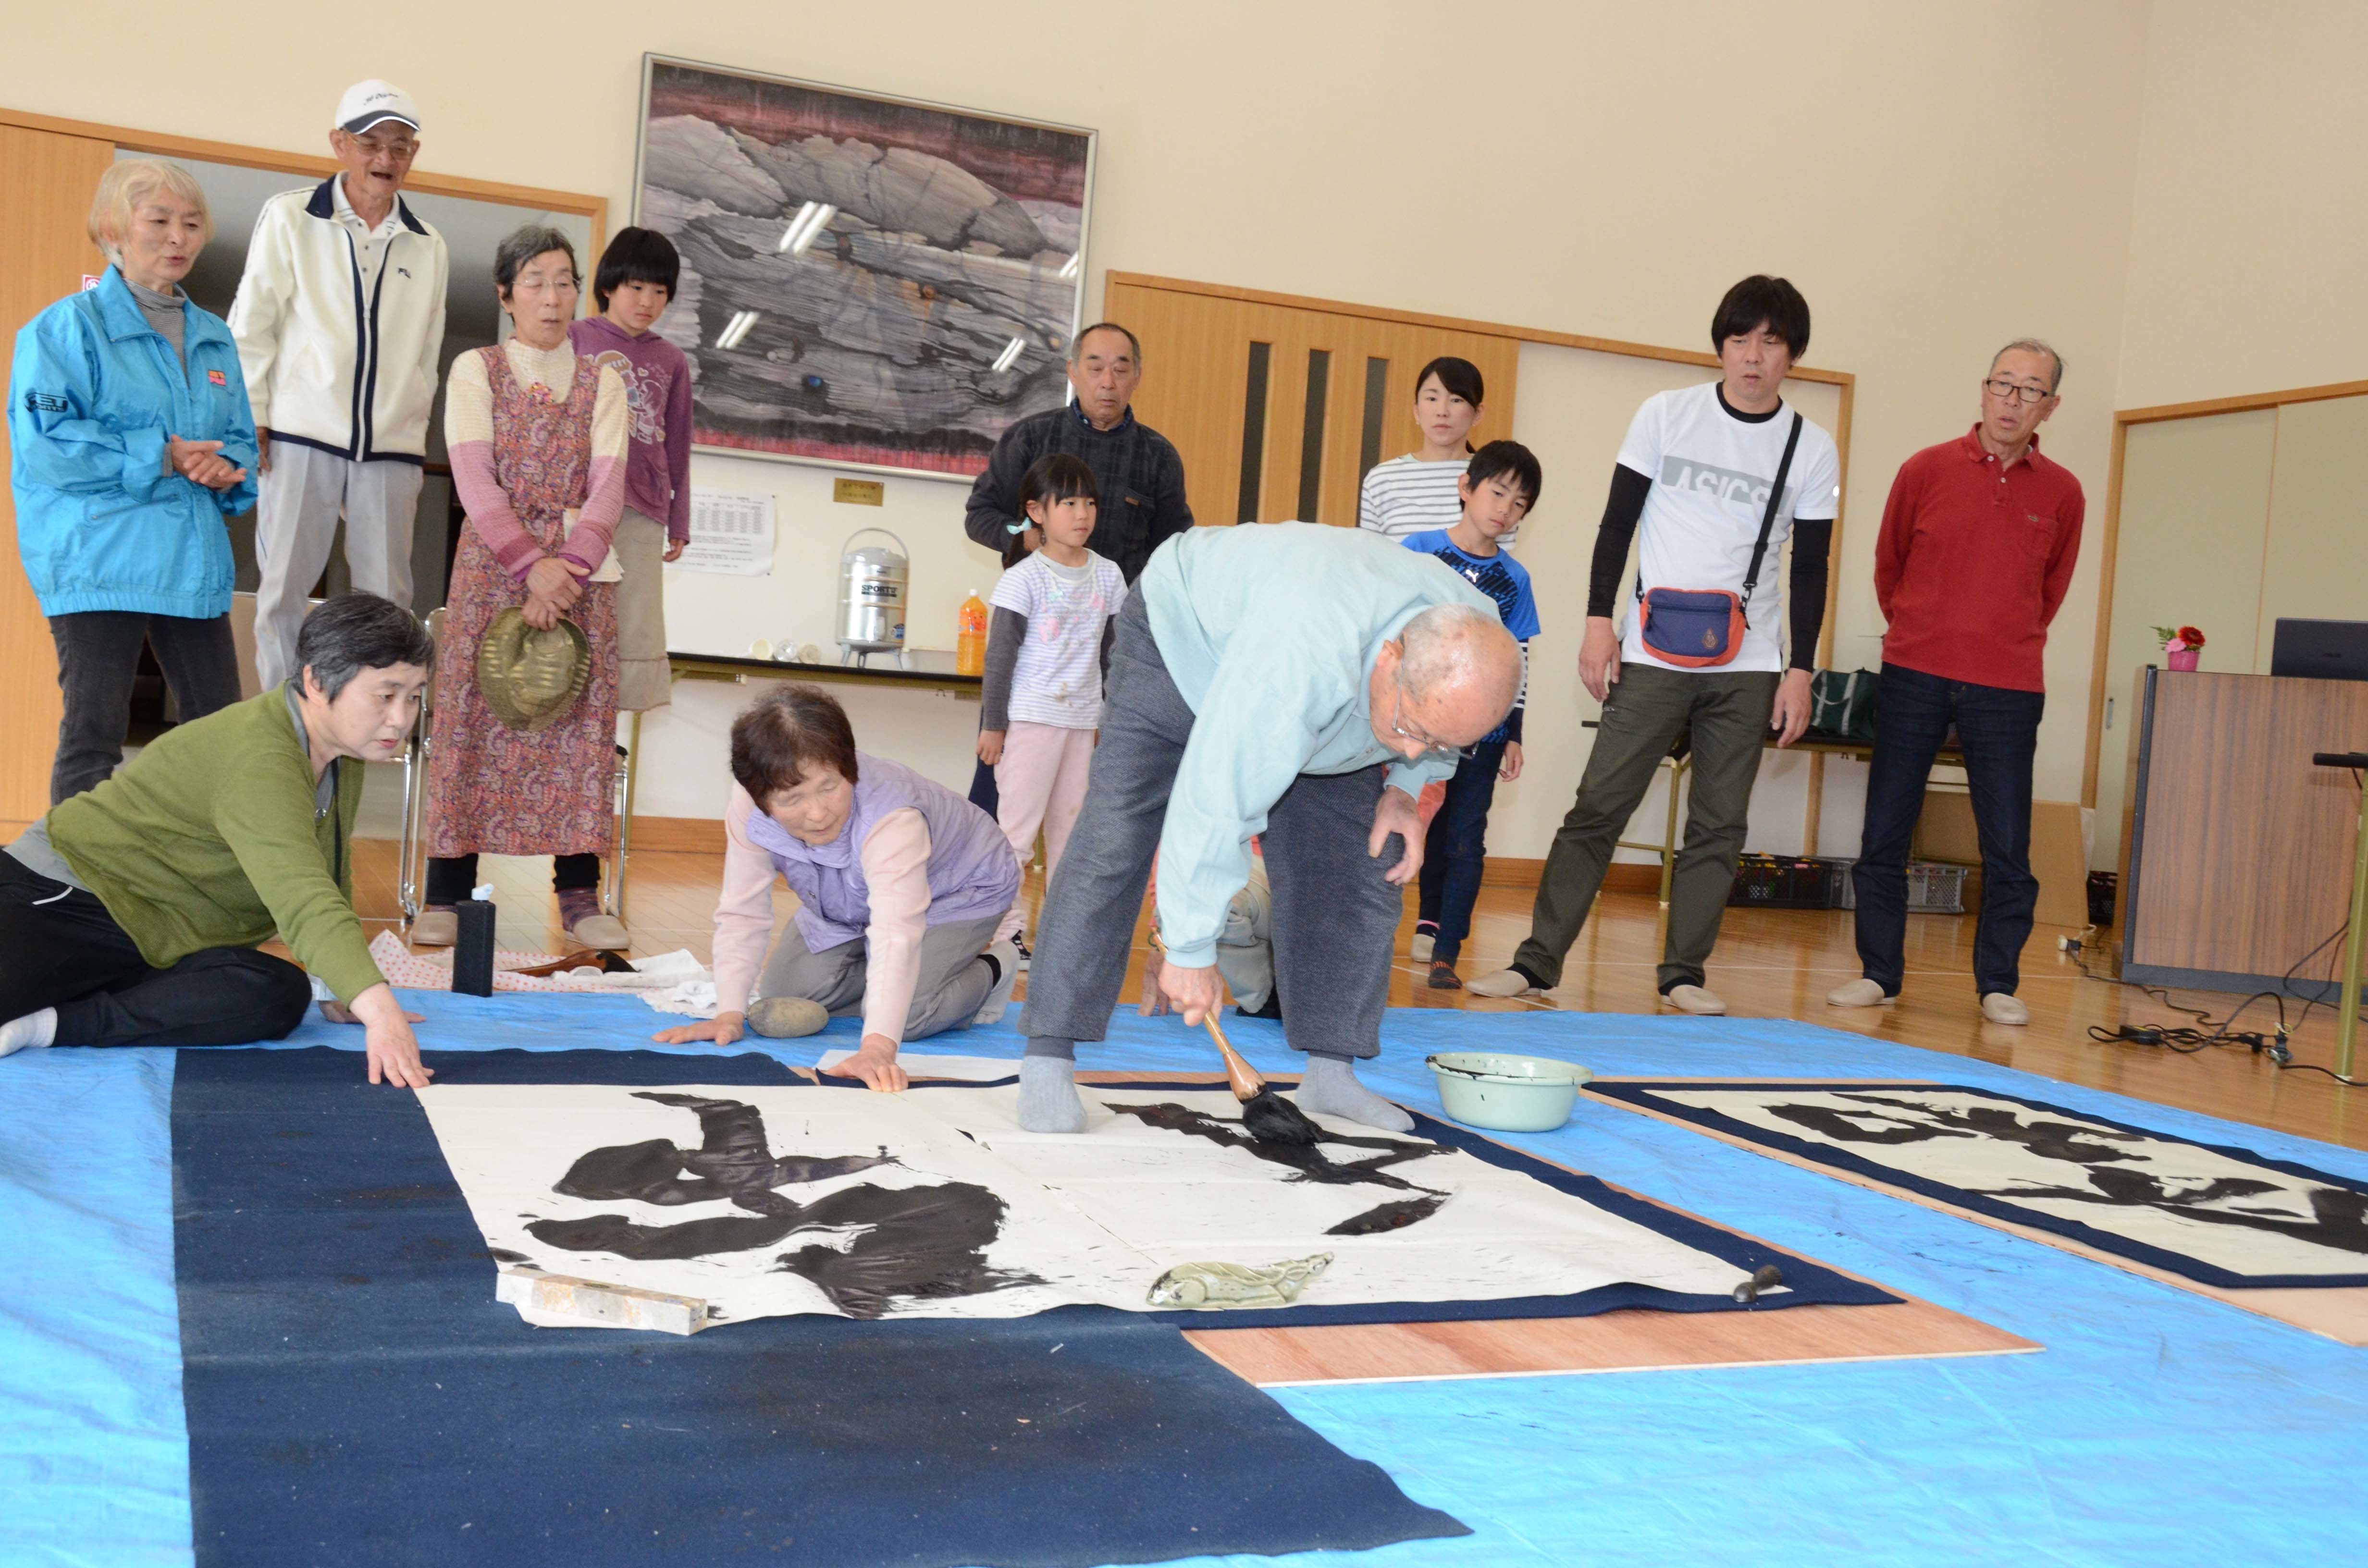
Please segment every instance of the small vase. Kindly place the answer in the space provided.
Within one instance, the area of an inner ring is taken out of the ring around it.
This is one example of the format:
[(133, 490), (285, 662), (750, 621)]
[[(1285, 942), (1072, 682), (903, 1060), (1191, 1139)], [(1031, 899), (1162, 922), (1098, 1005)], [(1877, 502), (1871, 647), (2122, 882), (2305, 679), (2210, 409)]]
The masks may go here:
[(2167, 652), (2168, 667), (2173, 671), (2195, 671), (2199, 668), (2200, 649), (2183, 649)]

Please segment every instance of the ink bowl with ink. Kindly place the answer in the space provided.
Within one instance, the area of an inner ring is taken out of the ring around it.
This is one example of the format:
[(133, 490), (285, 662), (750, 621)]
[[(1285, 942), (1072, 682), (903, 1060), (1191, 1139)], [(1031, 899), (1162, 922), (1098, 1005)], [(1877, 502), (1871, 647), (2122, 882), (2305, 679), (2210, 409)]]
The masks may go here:
[(1430, 1055), (1425, 1061), (1436, 1076), (1443, 1108), (1453, 1120), (1487, 1131), (1543, 1131), (1558, 1129), (1569, 1119), (1579, 1086), (1593, 1076), (1584, 1066), (1548, 1058), (1490, 1052), (1448, 1052)]

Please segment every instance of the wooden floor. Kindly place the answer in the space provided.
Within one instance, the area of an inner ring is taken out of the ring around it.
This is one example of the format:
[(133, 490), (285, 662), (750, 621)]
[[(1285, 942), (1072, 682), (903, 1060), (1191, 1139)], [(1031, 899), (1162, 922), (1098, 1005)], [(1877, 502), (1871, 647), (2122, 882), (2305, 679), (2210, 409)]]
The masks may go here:
[[(1737, 1017), (1784, 1017), (1980, 1060), (2142, 1099), (2355, 1147), (2368, 1147), (2368, 1090), (2348, 1090), (2318, 1074), (2276, 1070), (2266, 1057), (2223, 1046), (2194, 1055), (2089, 1040), (2090, 1026), (2192, 1022), (2135, 989), (2083, 977), (2073, 957), (2055, 949), (2066, 928), (2037, 927), (2024, 956), (2021, 993), (2033, 1017), (2027, 1028), (1991, 1026), (1979, 1017), (1971, 983), (1971, 916), (1911, 915), (1905, 995), (1885, 1009), (1830, 1009), (1824, 993), (1858, 973), (1850, 914), (1731, 908), (1707, 978)], [(1391, 1005), (1496, 1010), (1562, 1009), (1645, 1014), (1657, 1008), (1658, 907), (1651, 893), (1606, 892), (1570, 956), (1563, 985), (1542, 1001), (1494, 1001), (1429, 989), (1403, 948), (1412, 932), (1411, 906), (1402, 929)], [(626, 914), (640, 955), (685, 948), (708, 958), (720, 857), (643, 852), (633, 856)], [(544, 860), (485, 858), (484, 875), (495, 885), (502, 946), (555, 951), (562, 941)], [(1503, 965), (1528, 929), (1529, 891), (1485, 887), (1461, 970), (1466, 978)], [(396, 925), (395, 845), (368, 839), (356, 844), (357, 905), (373, 928)], [(2336, 1028), (2330, 1008), (2317, 1006), (2294, 1040), (2296, 1061), (2331, 1066)], [(2174, 993), (2180, 1003), (2211, 1009), (2216, 1020), (2242, 998), (2211, 993)], [(2238, 1027), (2270, 1028), (2275, 1011), (2259, 1002)], [(1125, 998), (1133, 1000), (1144, 950), (1140, 926)], [(776, 898), (784, 914), (791, 903), (784, 890)]]

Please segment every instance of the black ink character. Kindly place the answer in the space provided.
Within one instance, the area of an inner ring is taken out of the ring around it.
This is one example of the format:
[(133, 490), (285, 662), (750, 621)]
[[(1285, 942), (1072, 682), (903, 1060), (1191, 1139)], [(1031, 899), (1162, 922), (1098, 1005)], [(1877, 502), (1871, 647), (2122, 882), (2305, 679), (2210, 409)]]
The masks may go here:
[(1836, 1142), (1891, 1145), (1918, 1142), (1936, 1138), (1991, 1139), (2022, 1144), (2037, 1157), (2086, 1165), (2131, 1160), (2141, 1155), (2110, 1147), (2102, 1139), (2135, 1144), (2147, 1141), (2142, 1135), (2054, 1120), (2037, 1119), (2026, 1125), (2016, 1111), (1998, 1106), (1973, 1106), (1963, 1110), (1873, 1093), (1852, 1093), (1838, 1096), (1856, 1104), (1887, 1108), (1904, 1114), (1895, 1115), (1874, 1109), (1857, 1111), (1807, 1104), (1770, 1105), (1769, 1113)]
[(1336, 1163), (1318, 1147), (1260, 1142), (1235, 1123), (1168, 1102), (1132, 1105), (1105, 1101), (1111, 1111), (1135, 1118), (1145, 1125), (1203, 1139), (1290, 1168), (1289, 1181), (1338, 1185), (1369, 1184), (1423, 1196), (1385, 1203), (1330, 1228), (1329, 1234), (1370, 1234), (1402, 1228), (1429, 1217), (1450, 1196), (1389, 1174), (1383, 1167), (1449, 1152), (1433, 1142), (1322, 1132), (1322, 1142), (1384, 1151), (1365, 1159)]
[(818, 1182), (897, 1162), (882, 1148), (878, 1155), (776, 1159), (770, 1153), (760, 1110), (746, 1103), (658, 1092), (639, 1092), (633, 1096), (697, 1112), (704, 1142), (697, 1151), (686, 1151), (666, 1139), (598, 1149), (578, 1159), (553, 1189), (562, 1195), (590, 1199), (632, 1199), (667, 1207), (725, 1198), (752, 1213), (777, 1215), (793, 1212), (798, 1206), (772, 1189), (780, 1186)]
[(769, 1246), (801, 1232), (853, 1233), (845, 1246), (814, 1244), (780, 1256), (779, 1268), (810, 1279), (852, 1318), (877, 1319), (898, 1299), (935, 1299), (980, 1293), (1042, 1281), (1030, 1274), (989, 1267), (985, 1252), (999, 1233), (1008, 1205), (986, 1188), (958, 1181), (895, 1190), (863, 1183), (802, 1204), (774, 1188), (819, 1182), (898, 1162), (882, 1149), (878, 1156), (777, 1157), (770, 1151), (760, 1110), (746, 1103), (643, 1091), (635, 1096), (694, 1111), (701, 1120), (702, 1147), (689, 1152), (665, 1139), (594, 1150), (576, 1161), (553, 1189), (570, 1198), (632, 1199), (666, 1207), (726, 1199), (748, 1213), (646, 1226), (620, 1214), (533, 1221), (526, 1230), (544, 1244), (572, 1252), (606, 1253), (640, 1261), (676, 1261)]
[(2248, 1228), (2345, 1252), (2368, 1255), (2368, 1196), (2348, 1188), (2312, 1186), (2306, 1195), (2313, 1217), (2307, 1221), (2272, 1210), (2205, 1207), (2230, 1199), (2292, 1190), (2273, 1182), (2244, 1177), (2216, 1177), (2202, 1187), (2173, 1192), (2157, 1176), (2142, 1171), (2107, 1167), (2088, 1172), (2089, 1188), (2021, 1186), (1984, 1193), (2009, 1199), (2051, 1199), (2111, 1206), (2150, 1209), (2197, 1221)]

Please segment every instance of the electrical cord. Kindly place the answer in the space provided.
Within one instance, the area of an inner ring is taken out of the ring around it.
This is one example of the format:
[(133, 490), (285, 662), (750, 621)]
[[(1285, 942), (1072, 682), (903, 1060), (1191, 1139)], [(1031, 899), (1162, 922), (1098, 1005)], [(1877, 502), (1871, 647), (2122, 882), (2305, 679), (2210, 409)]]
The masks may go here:
[[(2074, 960), (2085, 978), (2143, 992), (2169, 1009), (2195, 1018), (2195, 1026), (2123, 1025), (2111, 1029), (2090, 1025), (2087, 1032), (2097, 1042), (2157, 1046), (2180, 1054), (2196, 1054), (2215, 1045), (2242, 1045), (2258, 1054), (2267, 1054), (2279, 1071), (2296, 1070), (2321, 1074), (2347, 1087), (2368, 1087), (2368, 1079), (2349, 1078), (2317, 1064), (2297, 1062), (2292, 1059), (2290, 1038), (2307, 1017), (2310, 1008), (2323, 1004), (2317, 998), (2293, 997), (2305, 1005), (2290, 1025), (2283, 1006), (2297, 971), (2350, 932), (2349, 916), (2341, 926), (2288, 967), (2275, 990), (2258, 992), (2247, 997), (2226, 1018), (2214, 1024), (2207, 1010), (2180, 1005), (2161, 987), (2094, 972), (2081, 958)], [(2269, 1000), (2277, 1010), (2275, 1032), (2233, 1029), (2236, 1021), (2257, 1002)], [(2328, 981), (2332, 983), (2334, 960), (2330, 958)]]

